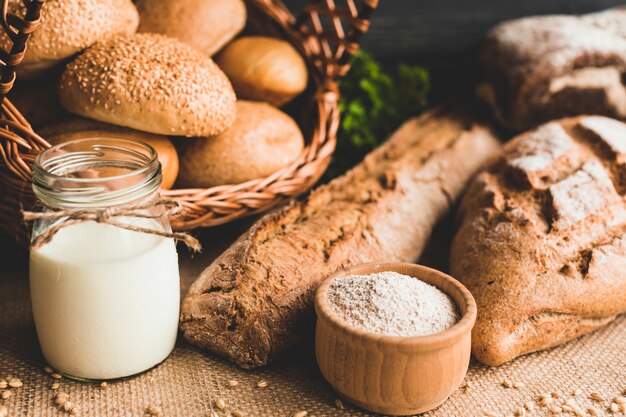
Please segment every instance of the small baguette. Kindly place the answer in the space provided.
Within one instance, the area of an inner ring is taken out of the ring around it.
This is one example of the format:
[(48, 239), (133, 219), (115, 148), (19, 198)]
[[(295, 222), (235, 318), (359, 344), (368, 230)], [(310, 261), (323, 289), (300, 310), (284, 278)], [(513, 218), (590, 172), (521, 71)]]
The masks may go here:
[(181, 323), (185, 337), (191, 342), (226, 357), (244, 368), (263, 366), (279, 353), (297, 342), (313, 325), (312, 299), (315, 289), (325, 277), (339, 269), (359, 263), (390, 261), (415, 261), (419, 256), (436, 222), (447, 213), (471, 177), (489, 160), (499, 154), (500, 146), (490, 129), (457, 112), (437, 110), (406, 123), (383, 145), (366, 157), (362, 163), (345, 175), (314, 191), (303, 201), (293, 202), (277, 212), (265, 216), (201, 273), (183, 301)]

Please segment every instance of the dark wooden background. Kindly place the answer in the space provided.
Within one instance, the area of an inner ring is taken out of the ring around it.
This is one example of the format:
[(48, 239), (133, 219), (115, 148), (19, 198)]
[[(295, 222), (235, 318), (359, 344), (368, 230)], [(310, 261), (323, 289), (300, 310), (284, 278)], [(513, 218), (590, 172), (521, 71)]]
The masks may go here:
[[(379, 6), (372, 18), (372, 25), (362, 44), (365, 49), (373, 53), (380, 60), (390, 66), (399, 61), (423, 65), (430, 70), (433, 81), (433, 91), (436, 97), (447, 96), (456, 96), (462, 91), (470, 89), (476, 76), (475, 51), (486, 31), (500, 21), (530, 15), (564, 13), (586, 13), (626, 4), (626, 0), (380, 0)], [(296, 9), (303, 0), (287, 0)], [(334, 0), (340, 4), (341, 0)]]

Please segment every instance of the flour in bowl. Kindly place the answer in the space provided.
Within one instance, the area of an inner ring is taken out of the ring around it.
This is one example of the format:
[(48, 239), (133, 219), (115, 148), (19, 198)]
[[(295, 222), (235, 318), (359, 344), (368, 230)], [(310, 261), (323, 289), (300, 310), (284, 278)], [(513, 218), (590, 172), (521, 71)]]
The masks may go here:
[(441, 290), (416, 278), (394, 272), (385, 271), (368, 275), (351, 275), (335, 279), (329, 287), (328, 296), (331, 308), (342, 320), (355, 327), (376, 333), (394, 336), (421, 336), (441, 332), (453, 326), (459, 319), (459, 312), (453, 300)]

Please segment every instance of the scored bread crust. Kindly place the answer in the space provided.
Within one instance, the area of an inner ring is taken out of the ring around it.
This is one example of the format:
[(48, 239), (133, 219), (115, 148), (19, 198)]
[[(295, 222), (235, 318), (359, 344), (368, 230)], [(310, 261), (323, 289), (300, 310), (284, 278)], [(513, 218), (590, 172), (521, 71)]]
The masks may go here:
[(142, 33), (125, 36), (116, 36), (104, 42), (96, 43), (68, 65), (61, 77), (59, 92), (61, 103), (68, 111), (88, 118), (158, 134), (181, 136), (212, 136), (220, 133), (232, 125), (236, 114), (234, 90), (226, 76), (208, 56), (186, 44), (163, 35)]
[(187, 340), (226, 357), (243, 367), (250, 368), (265, 365), (280, 352), (293, 345), (310, 330), (313, 323), (312, 299), (316, 288), (325, 277), (338, 270), (352, 265), (369, 262), (416, 261), (436, 222), (446, 214), (471, 177), (485, 162), (498, 154), (501, 146), (488, 128), (457, 112), (438, 110), (407, 122), (384, 144), (367, 156), (363, 162), (343, 176), (314, 191), (307, 197), (261, 219), (200, 274), (182, 302), (181, 327)]
[[(23, 61), (17, 68), (18, 78), (30, 78), (34, 77), (85, 49), (98, 41), (102, 41), (117, 34), (131, 34), (136, 31), (139, 23), (139, 15), (131, 0), (48, 0), (42, 9), (40, 23), (37, 29), (30, 35)], [(8, 7), (9, 12), (22, 17), (26, 11), (23, 0), (10, 0)], [(9, 50), (12, 43), (3, 29), (0, 33), (0, 49)]]
[(465, 284), (475, 297), (478, 308), (478, 318), (472, 334), (473, 354), (484, 364), (499, 365), (523, 354), (553, 347), (603, 326), (626, 309), (626, 200), (626, 124), (601, 116), (585, 116), (550, 122), (519, 136), (505, 145), (503, 157), (489, 169), (478, 175), (466, 193), (460, 208), (458, 218), (460, 228), (453, 241), (451, 253), (451, 274)]
[[(621, 81), (621, 75), (626, 69), (626, 8), (621, 7), (579, 16), (564, 15), (536, 16), (503, 22), (489, 32), (481, 49), (479, 58), (485, 73), (485, 81), (477, 90), (478, 95), (492, 106), (496, 115), (501, 122), (511, 128), (523, 130), (557, 118), (587, 114), (600, 114), (612, 117), (626, 118), (626, 89)], [(610, 73), (590, 75), (576, 83), (568, 85), (568, 80), (581, 75), (581, 70), (610, 69)]]

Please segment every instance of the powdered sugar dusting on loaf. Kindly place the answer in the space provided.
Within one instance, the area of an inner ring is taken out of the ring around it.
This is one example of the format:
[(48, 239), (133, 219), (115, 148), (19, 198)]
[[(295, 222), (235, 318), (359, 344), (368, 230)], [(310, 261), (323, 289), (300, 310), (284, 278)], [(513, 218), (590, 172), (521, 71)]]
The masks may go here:
[(575, 146), (573, 141), (561, 126), (557, 122), (552, 122), (542, 126), (529, 134), (525, 141), (518, 146), (515, 153), (509, 160), (509, 164), (528, 173), (545, 170), (557, 159), (571, 151)]
[(394, 272), (381, 272), (368, 275), (352, 275), (335, 279), (331, 284), (328, 291), (328, 300), (333, 311), (342, 319), (352, 326), (376, 333), (395, 336), (419, 336), (437, 333), (446, 330), (460, 320), (456, 306), (450, 297), (437, 288), (418, 279)]
[(561, 228), (570, 226), (579, 221), (586, 219), (589, 215), (610, 204), (610, 202), (619, 197), (609, 177), (601, 164), (596, 161), (590, 161), (585, 163), (581, 169), (567, 178), (549, 187), (550, 192), (556, 217), (555, 227)]
[(612, 151), (618, 154), (622, 154), (626, 153), (626, 125), (623, 123), (616, 120), (600, 116), (588, 116), (581, 121), (579, 125), (595, 133), (602, 138), (603, 141), (608, 144)]

